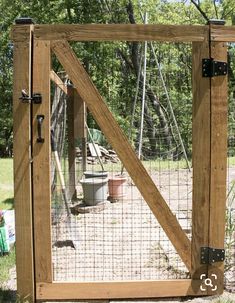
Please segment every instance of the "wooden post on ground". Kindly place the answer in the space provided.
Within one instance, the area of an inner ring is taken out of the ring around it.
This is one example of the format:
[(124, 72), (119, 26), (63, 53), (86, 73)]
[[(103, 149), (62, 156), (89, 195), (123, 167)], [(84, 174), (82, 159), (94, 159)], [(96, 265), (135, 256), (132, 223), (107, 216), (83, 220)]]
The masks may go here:
[(76, 152), (75, 131), (74, 123), (75, 119), (75, 113), (74, 90), (72, 85), (67, 86), (67, 105), (68, 125), (68, 154), (69, 174), (69, 188), (68, 192), (69, 198), (70, 199), (74, 198), (76, 195), (76, 184), (77, 180), (76, 171)]
[[(228, 96), (227, 89), (228, 91), (227, 75), (223, 76), (213, 77), (211, 80), (211, 160), (210, 183), (210, 207), (209, 230), (209, 247), (221, 249), (224, 249), (225, 225), (226, 195), (226, 183), (227, 161), (227, 100)], [(217, 275), (217, 294), (222, 294), (224, 287), (224, 262), (217, 262), (209, 266), (208, 276)], [(225, 62), (227, 62), (227, 47), (226, 43), (218, 42), (211, 42), (211, 57), (215, 60)], [(212, 290), (209, 294), (215, 294)]]
[(33, 25), (14, 25), (12, 33), (12, 37), (14, 44), (14, 60), (13, 58), (14, 72), (13, 103), (14, 147), (14, 201), (15, 211), (16, 233), (16, 257), (17, 279), (17, 289), (18, 295), (22, 298), (27, 298), (29, 302), (34, 302), (35, 293), (34, 278), (34, 264), (33, 241), (33, 229), (32, 206), (32, 181), (31, 158), (31, 138), (30, 116), (31, 114), (30, 103), (24, 103), (19, 100), (23, 88), (31, 97), (31, 85), (32, 43), (32, 37)]
[(68, 100), (68, 104), (67, 108), (68, 112), (68, 150), (69, 172), (69, 196), (71, 200), (76, 194), (76, 187), (78, 180), (78, 174), (76, 162), (76, 157), (78, 142), (81, 142), (82, 167), (82, 172), (86, 171), (87, 155), (87, 150), (86, 146), (87, 141), (86, 120), (86, 105), (80, 97), (75, 89), (74, 89), (72, 85), (67, 87)]
[(75, 137), (78, 141), (79, 138), (81, 140), (81, 144), (82, 164), (82, 172), (86, 171), (87, 159), (87, 130), (86, 126), (87, 114), (87, 110), (85, 102), (82, 100), (78, 93), (76, 89), (74, 89), (74, 98), (75, 110), (76, 114), (74, 124), (75, 122), (76, 128), (75, 126), (76, 133)]
[(213, 42), (209, 41), (209, 44), (205, 42), (203, 43), (193, 42), (193, 95), (194, 99), (193, 104), (193, 204), (192, 227), (192, 276), (194, 280), (202, 279), (202, 275), (206, 278), (212, 279), (213, 288), (209, 286), (205, 288), (205, 292), (210, 295), (220, 294), (223, 292), (224, 266), (222, 261), (216, 261), (203, 265), (201, 261), (201, 248), (217, 249), (224, 250), (225, 224), (226, 192), (226, 172), (227, 150), (227, 75), (223, 74), (219, 76), (215, 74), (211, 77), (202, 77), (202, 59), (212, 59), (215, 61), (227, 62), (227, 45), (221, 42)]

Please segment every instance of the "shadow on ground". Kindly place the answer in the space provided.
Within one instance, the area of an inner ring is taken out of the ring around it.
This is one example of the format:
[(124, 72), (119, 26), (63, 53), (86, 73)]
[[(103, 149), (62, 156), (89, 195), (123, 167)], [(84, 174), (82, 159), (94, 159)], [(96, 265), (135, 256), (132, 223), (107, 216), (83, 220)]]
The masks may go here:
[(0, 288), (0, 302), (3, 303), (12, 303), (16, 301), (16, 291), (9, 290)]
[(8, 198), (2, 201), (2, 204), (7, 206), (6, 207), (6, 208), (11, 210), (14, 209), (14, 198), (12, 197), (13, 198)]

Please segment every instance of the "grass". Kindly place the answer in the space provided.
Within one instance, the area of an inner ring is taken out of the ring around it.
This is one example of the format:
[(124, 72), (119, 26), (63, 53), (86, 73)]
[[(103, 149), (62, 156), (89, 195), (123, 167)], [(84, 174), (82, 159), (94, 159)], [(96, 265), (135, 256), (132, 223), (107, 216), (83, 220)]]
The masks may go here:
[[(0, 159), (0, 209), (14, 209), (13, 188), (13, 159)], [(9, 280), (9, 273), (10, 269), (14, 267), (15, 263), (15, 248), (9, 253), (11, 254), (1, 257), (0, 258), (0, 302), (15, 302), (14, 297), (14, 293), (10, 290), (2, 288), (3, 282)]]
[[(185, 160), (174, 161), (172, 160), (168, 160), (156, 159), (158, 160), (142, 161), (142, 162), (145, 168), (149, 171), (155, 171), (170, 170), (181, 169), (185, 169), (187, 168), (187, 164)], [(105, 163), (103, 164), (104, 168), (105, 171), (114, 172), (118, 172), (120, 173), (122, 168), (122, 164), (120, 163), (112, 163), (108, 162), (110, 163)], [(87, 170), (96, 171), (101, 171), (102, 169), (100, 165), (98, 164), (92, 165), (94, 164), (91, 164), (87, 165)], [(191, 163), (190, 161), (190, 165), (191, 167)], [(234, 162), (235, 164), (235, 159)], [(125, 173), (125, 168), (124, 171)]]
[(9, 278), (9, 271), (15, 264), (15, 249), (14, 249), (12, 250), (11, 250), (10, 254), (2, 257), (0, 257), (0, 269), (1, 267), (0, 274), (0, 286), (5, 280), (6, 282)]
[(11, 302), (15, 302), (15, 295), (16, 297), (15, 291), (13, 291), (10, 289), (6, 289), (3, 284), (4, 282), (9, 280), (10, 276), (10, 269), (12, 269), (14, 267), (15, 263), (15, 249), (16, 248), (12, 249), (9, 255), (1, 256), (0, 259), (0, 301), (1, 303), (5, 302), (7, 303)]
[(14, 200), (13, 199), (13, 159), (0, 159), (0, 209), (13, 209)]
[(212, 302), (214, 303), (235, 303), (235, 301), (231, 299), (220, 299), (218, 300)]
[(235, 157), (229, 157), (228, 159), (228, 163), (230, 167), (233, 166), (235, 166)]

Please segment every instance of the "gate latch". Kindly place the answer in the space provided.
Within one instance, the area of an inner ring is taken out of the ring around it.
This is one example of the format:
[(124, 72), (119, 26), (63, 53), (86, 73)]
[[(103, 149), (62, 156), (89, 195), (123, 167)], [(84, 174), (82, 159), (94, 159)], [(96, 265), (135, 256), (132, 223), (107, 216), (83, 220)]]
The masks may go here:
[(40, 93), (34, 93), (31, 98), (29, 96), (25, 90), (23, 89), (21, 92), (21, 97), (19, 98), (22, 102), (23, 103), (31, 103), (31, 101), (35, 104), (41, 104), (42, 102), (42, 97)]
[(202, 59), (202, 76), (205, 77), (223, 76), (227, 75), (228, 71), (228, 66), (226, 62), (216, 61), (215, 60), (211, 58), (212, 59)]
[(225, 251), (224, 249), (220, 249), (208, 247), (201, 247), (201, 264), (212, 264), (216, 262), (221, 262), (225, 260)]

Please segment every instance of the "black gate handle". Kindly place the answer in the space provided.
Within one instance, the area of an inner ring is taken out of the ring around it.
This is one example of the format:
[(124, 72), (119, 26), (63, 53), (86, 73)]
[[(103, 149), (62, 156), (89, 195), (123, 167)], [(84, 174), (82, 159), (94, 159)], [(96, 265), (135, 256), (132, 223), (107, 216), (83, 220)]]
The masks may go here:
[(40, 143), (44, 143), (44, 138), (42, 138), (42, 124), (45, 117), (44, 115), (37, 115), (37, 127), (38, 135), (37, 142)]

